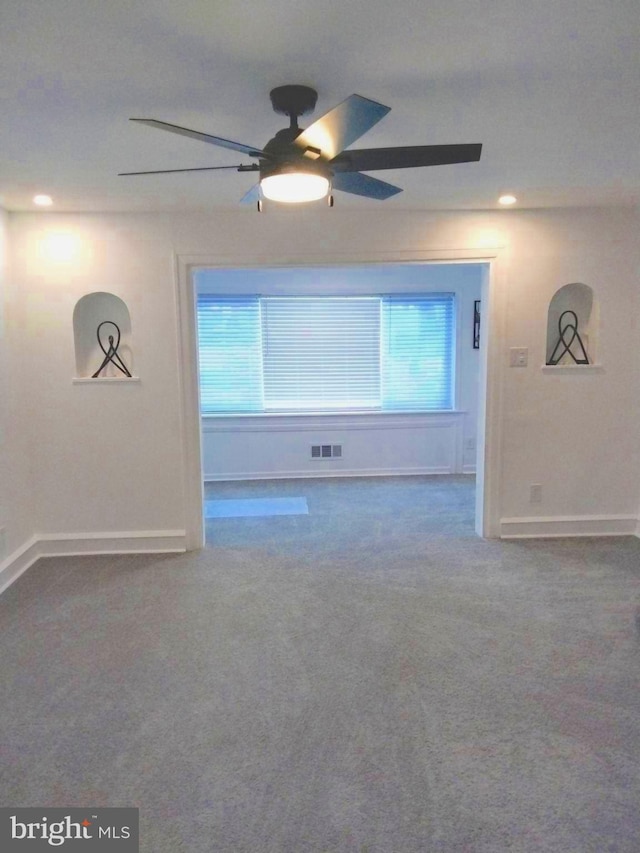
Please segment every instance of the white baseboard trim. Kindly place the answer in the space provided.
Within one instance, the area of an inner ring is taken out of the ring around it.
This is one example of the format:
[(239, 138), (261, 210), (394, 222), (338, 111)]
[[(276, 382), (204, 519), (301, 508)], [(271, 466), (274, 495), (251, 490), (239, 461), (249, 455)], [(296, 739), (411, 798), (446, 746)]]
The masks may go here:
[(602, 516), (531, 517), (501, 519), (501, 539), (530, 538), (587, 537), (602, 536), (617, 536), (638, 535), (639, 521), (636, 516), (618, 515)]
[(38, 538), (34, 535), (26, 543), (11, 554), (0, 563), (0, 594), (18, 579), (41, 555)]
[(451, 466), (438, 466), (428, 467), (376, 469), (345, 469), (341, 467), (339, 461), (326, 460), (318, 463), (318, 467), (313, 469), (271, 472), (237, 472), (221, 474), (203, 474), (204, 482), (214, 482), (248, 480), (279, 479), (296, 479), (350, 477), (403, 476), (428, 475), (447, 475), (455, 473)]
[(184, 552), (186, 548), (186, 532), (182, 530), (171, 530), (167, 531), (128, 531), (96, 533), (44, 534), (38, 537), (43, 556), (60, 556), (112, 554), (156, 553), (171, 553)]
[(170, 530), (166, 531), (135, 531), (90, 533), (47, 534), (35, 535), (0, 564), (0, 594), (41, 557), (92, 555), (102, 555), (172, 553), (181, 553), (186, 551), (186, 530)]

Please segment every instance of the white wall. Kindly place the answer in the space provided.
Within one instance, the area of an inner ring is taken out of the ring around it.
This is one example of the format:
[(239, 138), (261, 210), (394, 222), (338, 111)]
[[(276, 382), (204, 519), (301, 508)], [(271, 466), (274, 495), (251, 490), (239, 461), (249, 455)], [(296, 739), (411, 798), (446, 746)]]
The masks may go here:
[[(637, 301), (639, 262), (636, 215), (629, 211), (602, 210), (552, 214), (532, 213), (522, 217), (510, 234), (510, 267), (508, 287), (506, 346), (529, 346), (530, 368), (505, 370), (504, 388), (502, 517), (523, 519), (575, 517), (585, 522), (576, 522), (575, 533), (588, 528), (590, 515), (605, 519), (590, 526), (594, 532), (634, 529), (623, 522), (626, 515), (637, 516), (638, 452), (638, 358)], [(556, 371), (540, 369), (546, 359), (545, 309), (558, 287), (570, 282), (582, 282), (592, 287), (600, 308), (597, 358), (602, 370), (569, 369)], [(503, 524), (504, 533), (534, 533), (537, 525)], [(534, 483), (542, 484), (542, 504), (529, 503), (529, 486)], [(552, 532), (553, 525), (541, 525), (542, 532)]]
[[(45, 216), (12, 216), (10, 226), (13, 273), (27, 300), (27, 323), (23, 356), (32, 404), (30, 424), (33, 432), (31, 455), (36, 484), (35, 515), (37, 533), (44, 536), (111, 533), (121, 535), (144, 532), (169, 534), (184, 529), (173, 250), (161, 229), (157, 232), (152, 219), (145, 219)], [(75, 384), (76, 368), (72, 317), (76, 303), (84, 294), (104, 290), (121, 298), (129, 308), (136, 371), (143, 381)], [(56, 240), (64, 238), (70, 243), (69, 251), (59, 252)]]
[[(480, 299), (484, 267), (477, 264), (399, 264), (341, 267), (269, 268), (232, 270), (202, 269), (194, 272), (197, 290), (203, 293), (281, 295), (362, 295), (421, 292), (452, 292), (456, 298), (458, 342), (456, 357), (455, 415), (381, 415), (289, 416), (204, 417), (202, 427), (204, 480), (275, 477), (437, 473), (472, 473), (475, 469), (475, 440), (477, 428), (477, 395), (480, 352), (473, 349), (472, 333), (474, 300)], [(343, 447), (340, 459), (311, 460), (311, 444), (335, 444)]]
[(26, 391), (28, 381), (24, 363), (24, 342), (26, 331), (24, 319), (22, 294), (10, 273), (8, 261), (8, 215), (0, 208), (0, 590), (20, 571), (15, 560), (33, 536), (35, 520), (32, 485), (30, 415), (32, 408)]
[[(638, 213), (620, 209), (476, 213), (334, 210), (274, 211), (261, 216), (248, 210), (193, 216), (20, 214), (10, 215), (11, 294), (22, 294), (25, 322), (17, 337), (15, 359), (24, 371), (19, 387), (25, 403), (5, 444), (4, 457), (20, 457), (28, 440), (35, 495), (31, 526), (25, 523), (22, 509), (16, 510), (17, 528), (25, 539), (31, 529), (70, 550), (86, 548), (86, 536), (108, 551), (108, 538), (135, 546), (134, 535), (144, 534), (144, 544), (179, 542), (188, 503), (183, 487), (185, 466), (177, 337), (179, 324), (176, 296), (176, 255), (193, 263), (215, 260), (220, 266), (334, 264), (405, 260), (427, 253), (502, 246), (494, 283), (497, 313), (494, 328), (502, 358), (493, 366), (500, 399), (501, 485), (497, 512), (504, 521), (502, 533), (589, 531), (624, 532), (638, 515), (639, 490), (637, 289), (638, 285)], [(110, 291), (124, 299), (130, 309), (138, 384), (74, 385), (73, 308), (80, 296), (96, 290)], [(543, 372), (548, 301), (559, 286), (574, 280), (590, 285), (600, 303), (599, 357), (603, 371), (566, 375)], [(76, 252), (52, 259), (47, 239), (60, 231), (76, 239)], [(529, 347), (529, 367), (507, 368), (509, 347)], [(23, 484), (12, 482), (10, 501), (23, 509), (27, 504)], [(529, 484), (542, 484), (542, 503), (529, 503)]]
[[(476, 464), (464, 465), (464, 430), (466, 413), (424, 415), (360, 415), (260, 418), (203, 418), (203, 470), (205, 481), (262, 478), (347, 476), (472, 473)], [(340, 445), (342, 457), (327, 459), (311, 459), (311, 445)]]

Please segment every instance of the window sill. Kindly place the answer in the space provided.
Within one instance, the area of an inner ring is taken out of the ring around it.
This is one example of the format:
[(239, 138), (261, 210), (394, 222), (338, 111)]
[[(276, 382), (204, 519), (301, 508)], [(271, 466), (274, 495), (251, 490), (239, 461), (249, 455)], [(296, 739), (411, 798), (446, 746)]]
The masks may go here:
[(276, 415), (226, 415), (221, 417), (208, 415), (202, 416), (201, 427), (203, 434), (224, 433), (277, 433), (281, 432), (300, 433), (307, 432), (317, 434), (324, 430), (346, 431), (351, 430), (416, 430), (462, 428), (466, 412), (446, 410), (437, 412), (384, 413), (358, 412), (353, 411), (334, 414), (323, 413), (321, 417), (316, 414)]
[(329, 418), (352, 417), (417, 417), (451, 415), (462, 415), (467, 414), (467, 410), (454, 409), (434, 410), (398, 410), (394, 411), (366, 410), (357, 409), (353, 410), (346, 410), (326, 411), (278, 412), (216, 413), (201, 413), (202, 420), (243, 419), (267, 419), (290, 418)]
[(543, 373), (552, 374), (592, 373), (605, 373), (604, 367), (600, 364), (591, 364), (577, 365), (570, 364), (568, 365), (543, 365), (541, 369)]
[(140, 383), (140, 377), (135, 376), (129, 377), (120, 377), (72, 377), (72, 384), (100, 384), (133, 383)]

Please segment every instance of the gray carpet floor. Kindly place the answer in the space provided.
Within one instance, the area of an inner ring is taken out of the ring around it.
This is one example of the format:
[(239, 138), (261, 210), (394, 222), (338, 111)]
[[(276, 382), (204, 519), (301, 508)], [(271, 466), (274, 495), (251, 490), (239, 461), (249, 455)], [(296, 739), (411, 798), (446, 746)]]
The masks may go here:
[(493, 853), (523, 851), (635, 853), (640, 849), (640, 635), (636, 626), (640, 596), (640, 540), (633, 538), (502, 542), (478, 540), (473, 531), (473, 481), (464, 476), (217, 484), (206, 486), (209, 499), (306, 496), (310, 515), (211, 519), (206, 550), (194, 554), (58, 558), (39, 561), (0, 598), (1, 804), (9, 806), (138, 806), (143, 853)]

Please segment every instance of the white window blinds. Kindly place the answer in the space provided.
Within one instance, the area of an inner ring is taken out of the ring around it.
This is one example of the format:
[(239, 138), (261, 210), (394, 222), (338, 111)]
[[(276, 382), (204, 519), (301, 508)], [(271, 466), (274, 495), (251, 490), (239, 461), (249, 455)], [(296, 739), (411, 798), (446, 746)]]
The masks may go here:
[(260, 300), (256, 297), (228, 298), (205, 294), (198, 296), (197, 310), (201, 401), (201, 411), (205, 413), (236, 412), (257, 412), (263, 410), (262, 378), (262, 356), (260, 310)]
[(453, 294), (421, 294), (401, 296), (339, 297), (222, 297), (204, 293), (198, 297), (198, 323), (202, 412), (206, 414), (264, 412), (306, 412), (350, 410), (415, 411), (447, 410), (453, 408), (455, 357), (455, 303)]
[(374, 408), (380, 405), (379, 349), (380, 331), (380, 301), (376, 298), (271, 298), (263, 300), (262, 326), (265, 409), (286, 411), (355, 408)]
[(445, 410), (453, 408), (455, 320), (454, 294), (435, 294), (422, 296), (389, 296), (382, 299), (382, 407), (391, 410)]

